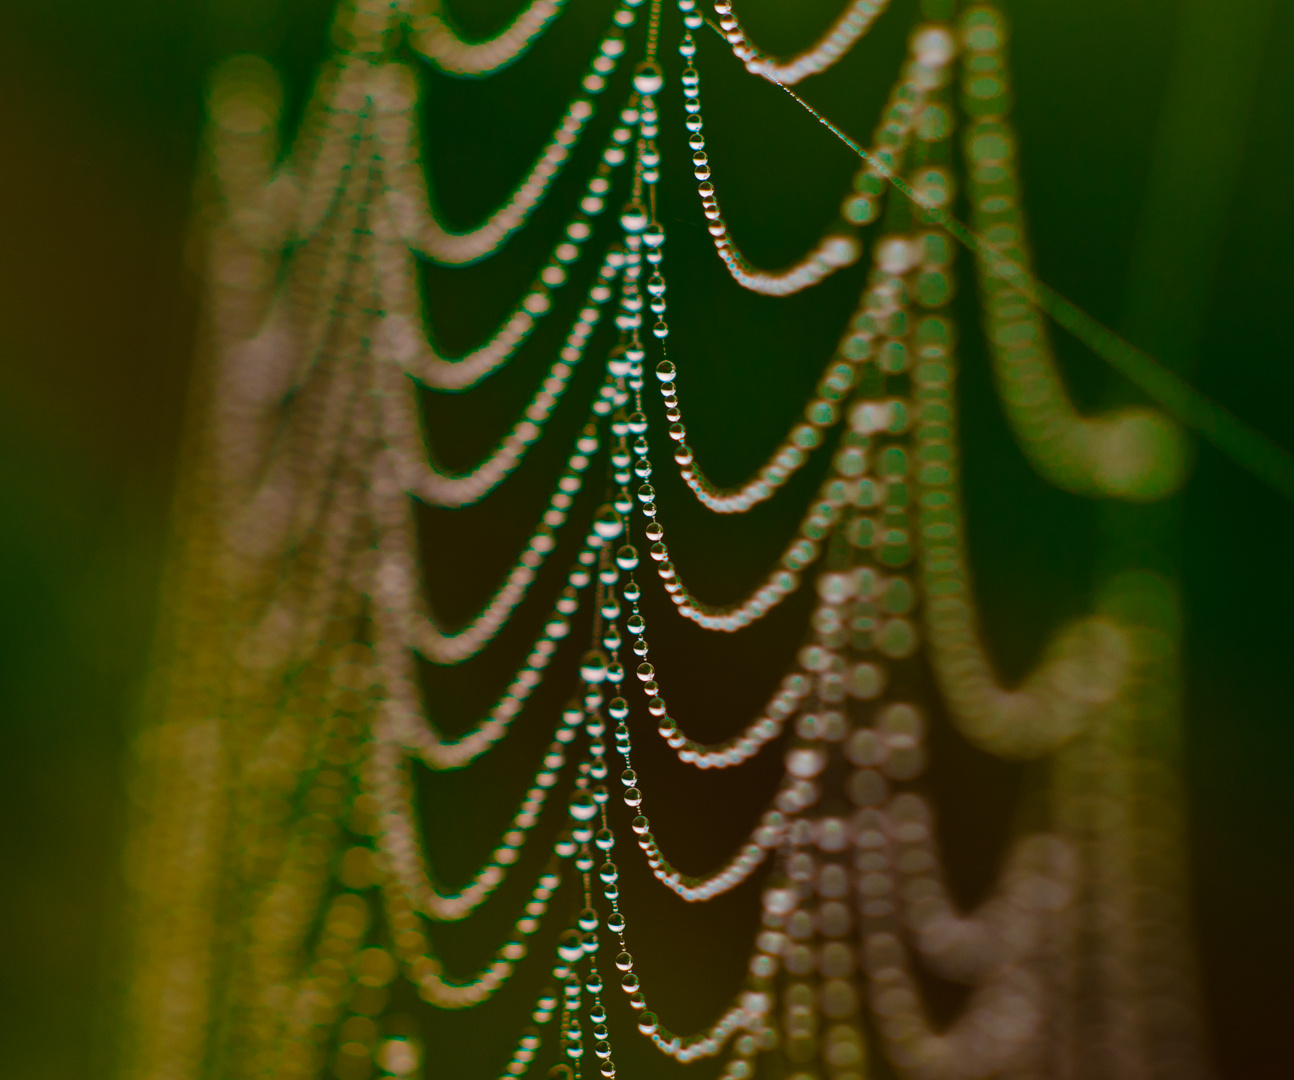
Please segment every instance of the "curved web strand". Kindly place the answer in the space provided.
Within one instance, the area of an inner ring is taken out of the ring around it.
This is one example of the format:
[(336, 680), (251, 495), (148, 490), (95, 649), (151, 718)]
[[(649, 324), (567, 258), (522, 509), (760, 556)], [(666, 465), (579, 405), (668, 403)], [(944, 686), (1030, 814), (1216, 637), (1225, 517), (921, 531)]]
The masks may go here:
[(544, 32), (565, 7), (566, 0), (532, 0), (516, 14), (509, 24), (490, 38), (470, 43), (461, 36), (443, 12), (444, 0), (403, 0), (408, 12), (409, 41), (414, 49), (446, 74), (464, 77), (485, 77), (495, 73), (519, 59)]
[(346, 189), (349, 174), (358, 155), (355, 143), (366, 117), (371, 118), (376, 98), (379, 102), (384, 94), (372, 95), (373, 84), (381, 80), (381, 69), (357, 58), (342, 56), (329, 63), (315, 84), (300, 134), (292, 145), (288, 160), (280, 169), (280, 174), (291, 178), (298, 190), (297, 214), (285, 239), (298, 243), (309, 241), (331, 216), (336, 202)]
[(383, 892), (387, 917), (392, 927), (397, 952), (407, 975), (424, 1001), (438, 1008), (455, 1010), (475, 1007), (489, 1000), (515, 973), (517, 963), (528, 953), (527, 940), (538, 928), (552, 896), (561, 884), (562, 876), (552, 868), (541, 873), (508, 939), (496, 949), (494, 958), (478, 972), (462, 980), (443, 975), (443, 963), (431, 950), (425, 934), (399, 932), (419, 929), (419, 917), (427, 915), (418, 906), (419, 893), (428, 883), (419, 847), (411, 852), (379, 848), (379, 857), (388, 872)]
[(882, 242), (875, 245), (873, 273), (856, 310), (816, 388), (815, 396), (804, 409), (803, 420), (794, 426), (755, 477), (743, 485), (725, 489), (715, 486), (695, 463), (694, 453), (684, 441), (687, 434), (678, 400), (677, 375), (673, 365), (665, 362), (656, 371), (670, 424), (669, 437), (680, 444), (674, 455), (682, 479), (702, 505), (717, 513), (743, 513), (771, 497), (808, 462), (811, 452), (822, 445), (823, 435), (841, 420), (840, 404), (859, 381), (863, 362), (887, 347), (887, 329), (908, 317), (893, 267), (886, 260), (893, 247)]
[[(443, 632), (419, 600), (416, 534), (408, 500), (403, 500), (398, 516), (387, 510), (379, 546), (383, 591), (394, 598), (405, 597), (400, 609), (409, 612), (405, 619), (407, 640), (431, 662), (441, 664), (458, 664), (478, 654), (499, 632), (523, 600), (548, 555), (556, 548), (556, 533), (565, 523), (575, 496), (583, 486), (583, 476), (598, 445), (597, 428), (591, 421), (576, 438), (576, 443), (545, 512), (515, 564), (486, 605), (457, 632)], [(400, 462), (392, 456), (388, 462), (393, 480), (401, 489)]]
[[(684, 73), (683, 86), (688, 128), (692, 133), (688, 143), (694, 148), (694, 174), (700, 182), (698, 191), (715, 249), (734, 280), (747, 289), (768, 296), (788, 296), (811, 286), (856, 260), (860, 251), (855, 227), (874, 220), (879, 211), (877, 201), (885, 184), (866, 167), (854, 180), (860, 196), (848, 198), (842, 208), (844, 217), (843, 230), (827, 233), (815, 249), (791, 267), (774, 272), (755, 269), (736, 246), (723, 219), (704, 146), (699, 74), (691, 67)], [(923, 32), (914, 35), (910, 55), (894, 87), (877, 129), (873, 154), (891, 167), (898, 167), (909, 146), (915, 124), (923, 110), (927, 94), (947, 82), (947, 64), (953, 55), (943, 36)], [(696, 48), (689, 35), (681, 51), (693, 60)]]
[(1021, 838), (1013, 846), (993, 894), (969, 914), (959, 912), (947, 886), (934, 838), (934, 814), (926, 798), (914, 792), (895, 796), (888, 809), (893, 859), (898, 881), (895, 895), (899, 898), (905, 924), (924, 963), (939, 976), (969, 986), (987, 977), (993, 969), (1026, 962), (1045, 948), (1047, 936), (1074, 898), (1077, 866), (1074, 850), (1053, 834), (1032, 834)]
[(588, 299), (577, 315), (565, 343), (539, 390), (499, 444), (473, 468), (461, 474), (449, 474), (428, 462), (430, 441), (417, 400), (416, 385), (408, 376), (389, 380), (390, 387), (382, 402), (385, 416), (384, 430), (389, 446), (399, 456), (404, 489), (428, 505), (459, 508), (471, 505), (486, 497), (520, 465), (530, 448), (539, 442), (545, 425), (563, 397), (610, 298), (616, 270), (606, 262), (590, 290)]
[[(788, 59), (779, 60), (765, 54), (751, 41), (740, 23), (732, 2), (720, 0), (713, 6), (719, 16), (719, 26), (737, 58), (745, 63), (747, 70), (776, 83), (792, 86), (804, 79), (824, 72), (846, 56), (889, 4), (889, 0), (853, 0), (820, 39), (810, 48)], [(695, 10), (697, 0), (680, 0), (679, 7), (685, 11)]]
[[(623, 29), (634, 21), (634, 9), (622, 4), (616, 11), (613, 28), (601, 39), (582, 85), (584, 90), (569, 103), (550, 140), (512, 194), (478, 226), (460, 233), (447, 228), (435, 215), (414, 129), (410, 126), (407, 153), (411, 167), (402, 170), (398, 188), (391, 194), (398, 207), (398, 216), (410, 245), (427, 258), (445, 265), (460, 266), (475, 262), (497, 251), (515, 231), (524, 226), (561, 172), (595, 113), (592, 96), (600, 91), (626, 51)], [(401, 95), (407, 100), (416, 97), (416, 84), (410, 72), (401, 77)]]
[[(663, 542), (653, 545), (651, 553), (656, 573), (680, 615), (706, 630), (736, 632), (761, 618), (797, 590), (801, 582), (800, 572), (819, 558), (822, 545), (856, 491), (857, 483), (832, 472), (828, 474), (797, 530), (798, 535), (789, 543), (776, 568), (745, 599), (725, 605), (709, 604), (696, 598), (682, 582)], [(640, 488), (639, 499), (643, 501), (644, 493)]]
[[(239, 55), (223, 61), (212, 74), (208, 97), (208, 124), (204, 134), (213, 173), (222, 199), (222, 224), (232, 230), (245, 246), (257, 251), (279, 251), (299, 213), (300, 193), (295, 177), (285, 170), (275, 170), (281, 126), (282, 88), (278, 72), (261, 57)], [(304, 144), (318, 138), (308, 117), (298, 142)]]
[(957, 443), (951, 326), (937, 318), (918, 326), (918, 342), (924, 333), (939, 339), (921, 345), (914, 377), (915, 447), (918, 486), (921, 492), (917, 531), (922, 555), (919, 563), (925, 601), (924, 616), (932, 665), (956, 727), (970, 742), (999, 756), (1030, 759), (1052, 753), (1081, 730), (1093, 711), (1115, 699), (1127, 678), (1131, 647), (1122, 629), (1113, 620), (1092, 616), (1070, 624), (1053, 638), (1039, 664), (1016, 691), (1001, 688), (978, 631), (964, 541), (964, 520), (958, 484)]
[[(888, 835), (891, 844), (882, 839), (883, 853), (865, 848), (871, 869), (859, 882), (859, 909), (863, 917), (862, 956), (873, 1012), (890, 1061), (910, 1080), (975, 1080), (988, 1076), (1026, 1074), (1044, 1048), (1047, 992), (1037, 961), (1051, 952), (1073, 884), (1073, 858), (1065, 846), (1049, 836), (1026, 838), (1007, 872), (1007, 894), (1030, 909), (1031, 941), (1010, 942), (994, 956), (990, 949), (957, 974), (968, 977), (975, 968), (970, 997), (956, 1020), (939, 1032), (929, 1018), (908, 946), (898, 924), (889, 901), (877, 901), (878, 890), (869, 879), (880, 876), (890, 879), (883, 895), (899, 897), (901, 884), (908, 888), (901, 898), (920, 925), (925, 903), (939, 904), (939, 888), (927, 878), (929, 852), (921, 850), (929, 836), (928, 810), (919, 796), (903, 795), (894, 799), (889, 812), (865, 811), (860, 823), (875, 835)], [(946, 938), (934, 935), (923, 943), (933, 954), (957, 949), (957, 931), (966, 932), (976, 923), (947, 910)], [(908, 858), (902, 882), (896, 864), (900, 857)], [(856, 842), (872, 844), (865, 830)]]
[[(449, 391), (469, 390), (510, 360), (531, 335), (541, 319), (553, 308), (552, 292), (567, 282), (572, 268), (582, 259), (593, 232), (591, 219), (600, 214), (616, 168), (628, 158), (625, 152), (612, 140), (603, 150), (602, 163), (589, 180), (578, 212), (567, 225), (533, 283), (490, 337), (482, 344), (455, 358), (439, 353), (424, 328), (427, 321), (418, 285), (416, 260), (404, 241), (418, 229), (415, 219), (422, 213), (426, 196), (417, 192), (422, 176), (420, 167), (410, 158), (404, 129), (412, 123), (408, 111), (380, 114), (377, 122), (384, 127), (384, 167), (390, 186), (385, 205), (374, 211), (391, 221), (391, 230), (403, 239), (384, 252), (380, 268), (384, 300), (383, 349), (397, 358), (410, 374), (431, 389)], [(618, 269), (614, 254), (609, 251), (603, 266)]]
[[(1243, 469), (1251, 473), (1287, 499), (1294, 500), (1294, 456), (1290, 452), (1201, 393), (1150, 356), (1128, 343), (1056, 291), (1010, 260), (985, 239), (895, 174), (884, 162), (871, 155), (788, 86), (781, 89), (859, 157), (863, 158), (927, 216), (978, 257), (991, 275), (1009, 283), (1014, 291), (1048, 316), (1147, 395), (1169, 415), (1192, 428)], [(1146, 473), (1158, 483), (1176, 475), (1179, 435), (1174, 433), (1160, 439), (1167, 431), (1164, 418), (1151, 413), (1137, 427), (1153, 429), (1162, 457)], [(1124, 498), (1156, 498), (1153, 486)], [(1140, 475), (1141, 471), (1124, 461), (1124, 475)]]
[[(250, 458), (232, 467), (252, 466), (259, 475), (248, 476), (249, 483), (227, 491), (228, 504), (223, 527), (228, 539), (228, 571), (238, 577), (243, 567), (259, 563), (286, 547), (291, 537), (302, 537), (326, 497), (332, 467), (358, 407), (357, 398), (368, 384), (362, 361), (353, 348), (328, 349), (305, 380), (297, 384), (286, 417), (278, 417), (266, 409), (261, 417), (228, 417), (225, 442), (231, 455)], [(285, 420), (282, 432), (265, 431), (267, 444), (246, 445), (245, 424), (252, 421), (265, 430), (271, 420)], [(237, 369), (229, 372), (231, 382), (250, 372), (248, 363), (263, 354), (259, 348), (235, 349)], [(276, 335), (269, 344), (284, 343)], [(262, 450), (255, 462), (248, 456)], [(260, 402), (263, 409), (272, 403)]]
[(782, 733), (786, 722), (812, 688), (812, 681), (800, 672), (794, 671), (785, 677), (758, 717), (736, 736), (711, 744), (698, 743), (684, 735), (674, 718), (664, 714), (665, 702), (659, 688), (649, 701), (649, 710), (655, 715), (660, 710), (659, 733), (675, 751), (679, 760), (703, 770), (729, 768), (739, 765), (752, 758)]
[(560, 643), (569, 633), (571, 616), (578, 610), (583, 591), (591, 579), (589, 568), (596, 565), (597, 553), (606, 543), (592, 531), (568, 576), (568, 586), (559, 597), (524, 663), (493, 707), (465, 734), (451, 739), (443, 736), (427, 716), (412, 661), (407, 609), (408, 597), (399, 579), (379, 572), (374, 581), (374, 619), (377, 630), (376, 650), (386, 696), (381, 705), (383, 716), (404, 747), (433, 769), (443, 771), (465, 767), (494, 746), (507, 734), (510, 726), (542, 679)]
[[(476, 872), (467, 886), (453, 893), (443, 892), (435, 883), (434, 874), (424, 858), (422, 874), (404, 872), (415, 908), (436, 922), (459, 922), (474, 913), (500, 886), (528, 840), (566, 759), (565, 747), (577, 734), (568, 724), (563, 724), (547, 749), (540, 768), (493, 852)], [(403, 751), (398, 743), (378, 739), (372, 744), (366, 764), (365, 788), (375, 799), (381, 830), (378, 845), (390, 862), (401, 862), (417, 856), (422, 850), (422, 840)]]
[[(1159, 412), (1141, 407), (1123, 408), (1095, 417), (1079, 416), (1063, 384), (1042, 313), (981, 257), (977, 261), (985, 323), (1000, 397), (1015, 435), (1033, 466), (1053, 484), (1080, 494), (1138, 499), (1157, 498), (1169, 493), (1183, 482), (1185, 462), (1180, 430)], [(968, 168), (972, 228), (1027, 276), (1031, 276), (1031, 262), (1016, 166), (1015, 139), (1008, 120), (1009, 86), (1004, 47), (1005, 27), (998, 13), (982, 6), (967, 21), (967, 50), (962, 62), (963, 97), (976, 118), (964, 135)]]

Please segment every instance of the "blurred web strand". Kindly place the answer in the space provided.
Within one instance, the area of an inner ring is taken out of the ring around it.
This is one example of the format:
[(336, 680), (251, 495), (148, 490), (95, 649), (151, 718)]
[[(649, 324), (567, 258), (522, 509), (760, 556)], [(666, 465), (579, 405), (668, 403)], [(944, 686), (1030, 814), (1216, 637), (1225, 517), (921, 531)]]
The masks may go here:
[[(926, 205), (902, 178), (860, 145), (793, 90), (767, 74), (761, 76), (776, 85), (921, 210), (988, 265), (990, 272), (1004, 281), (1129, 380), (1178, 421), (1195, 430), (1220, 451), (1289, 500), (1294, 501), (1294, 455), (1189, 384), (1148, 355), (1135, 347), (1010, 259), (952, 214)], [(707, 19), (707, 25), (722, 36), (722, 32)]]

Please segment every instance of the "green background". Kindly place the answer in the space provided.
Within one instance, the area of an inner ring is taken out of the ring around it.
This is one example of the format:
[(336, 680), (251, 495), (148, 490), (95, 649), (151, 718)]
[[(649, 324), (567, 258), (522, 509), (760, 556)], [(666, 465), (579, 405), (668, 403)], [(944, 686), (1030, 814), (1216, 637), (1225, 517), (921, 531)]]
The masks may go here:
[[(102, 1078), (111, 1060), (128, 736), (141, 694), (201, 294), (189, 231), (206, 71), (229, 51), (262, 51), (283, 68), (297, 109), (325, 49), (328, 0), (8, 1), (0, 12), (0, 735), (0, 1078)], [(1039, 276), (1136, 343), (1186, 369), (1205, 393), (1288, 446), (1294, 381), (1294, 66), (1294, 4), (1235, 0), (1093, 0), (1081, 5), (1012, 0), (1013, 61), (1023, 180)], [(1183, 500), (1180, 563), (1185, 603), (1185, 754), (1198, 945), (1215, 1059), (1227, 1079), (1289, 1076), (1288, 1017), (1294, 1002), (1294, 801), (1290, 794), (1294, 508), (1203, 446)], [(791, 300), (767, 300), (737, 290), (712, 255), (686, 171), (675, 90), (665, 94), (661, 218), (669, 232), (670, 318), (691, 443), (716, 482), (744, 479), (798, 413), (858, 291), (861, 266)], [(982, 351), (968, 341), (961, 384), (972, 559), (995, 654), (1007, 674), (1027, 671), (1052, 626), (1089, 608), (1100, 523), (1093, 505), (1051, 489), (1024, 462), (999, 414)], [(709, 36), (701, 39), (708, 146), (733, 234), (754, 263), (776, 267), (798, 256), (830, 221), (856, 162), (777, 89), (749, 79)], [(452, 223), (472, 224), (513, 186), (568, 98), (609, 6), (604, 0), (576, 0), (529, 57), (481, 84), (425, 76), (427, 148), (439, 200)], [(699, 1025), (737, 986), (754, 913), (750, 888), (696, 911), (629, 872), (625, 891), (645, 985), (662, 987), (676, 1030)], [(581, 407), (571, 398), (537, 458), (480, 509), (422, 517), (437, 542), (428, 564), (429, 592), (446, 621), (465, 617), (485, 598), (545, 496)], [(715, 641), (684, 629), (653, 643), (682, 723), (702, 739), (728, 733), (765, 698), (808, 610), (802, 597), (747, 634)], [(735, 776), (697, 775), (672, 764), (653, 741), (641, 754), (656, 835), (694, 873), (724, 857), (777, 779), (771, 755)], [(778, 553), (816, 477), (811, 467), (781, 497), (742, 520), (708, 518), (675, 483), (659, 483), (676, 564), (707, 600), (739, 596)], [(958, 893), (973, 902), (989, 887), (1022, 777), (936, 731), (934, 785)], [(492, 842), (544, 733), (532, 724), (500, 760), (422, 787), (433, 855), (445, 881), (456, 881)], [(512, 304), (577, 196), (560, 184), (548, 206), (499, 258), (468, 270), (427, 272), (428, 300), (441, 341), (452, 350), (471, 344)], [(555, 322), (503, 373), (472, 394), (427, 402), (437, 454), (461, 468), (491, 446), (535, 383)], [(867, 136), (897, 65), (916, 4), (899, 0), (845, 64), (802, 87), (806, 97), (854, 136)], [(428, 1076), (484, 1076), (497, 1069), (523, 1009), (521, 991), (478, 1017), (429, 1020), (432, 1039), (446, 1040)], [(448, 729), (466, 722), (491, 699), (534, 625), (524, 617), (481, 662), (426, 678), (433, 707)], [(838, 11), (842, 0), (743, 0), (739, 10), (754, 39), (774, 54), (806, 47)], [(1077, 401), (1093, 407), (1113, 392), (1102, 363), (1064, 339), (1058, 348)], [(475, 964), (514, 905), (505, 897), (482, 916), (479, 933), (440, 944), (454, 965)], [(514, 10), (517, 0), (459, 0), (450, 7), (466, 32), (487, 34)], [(662, 35), (667, 64), (681, 28), (671, 12)], [(962, 311), (973, 312), (973, 292), (962, 260)]]

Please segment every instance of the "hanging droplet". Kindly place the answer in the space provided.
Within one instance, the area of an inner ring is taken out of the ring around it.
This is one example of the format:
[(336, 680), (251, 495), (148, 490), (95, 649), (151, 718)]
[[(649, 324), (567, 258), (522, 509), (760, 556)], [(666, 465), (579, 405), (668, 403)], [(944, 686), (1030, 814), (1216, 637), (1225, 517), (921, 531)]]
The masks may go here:
[(620, 219), (621, 226), (627, 233), (634, 234), (640, 233), (648, 226), (650, 219), (645, 208), (640, 202), (632, 201), (624, 206)]
[(585, 908), (579, 914), (577, 918), (577, 924), (583, 931), (591, 931), (596, 929), (599, 923), (599, 916), (595, 909), (591, 908)]
[(660, 91), (664, 84), (663, 74), (659, 65), (653, 60), (648, 59), (641, 62), (636, 66), (633, 77), (634, 88), (640, 95), (652, 95)]
[(620, 952), (615, 959), (615, 966), (621, 971), (628, 971), (632, 970), (634, 963), (632, 955), (627, 952)]
[(559, 937), (556, 951), (561, 959), (571, 964), (583, 958), (584, 951), (579, 932), (572, 929), (566, 929)]
[(632, 544), (626, 544), (619, 549), (616, 554), (616, 563), (620, 569), (628, 571), (636, 568), (639, 563), (639, 559), (637, 550)]
[[(649, 249), (656, 249), (661, 247), (665, 240), (665, 231), (659, 223), (652, 222), (642, 233), (642, 242)], [(662, 278), (662, 292), (664, 291)]]
[(825, 756), (820, 750), (808, 748), (799, 748), (788, 751), (786, 755), (786, 763), (787, 771), (798, 778), (807, 779), (817, 775), (825, 766), (826, 761)]
[(584, 655), (581, 661), (580, 668), (581, 677), (588, 683), (600, 683), (606, 679), (608, 661), (606, 655), (600, 650), (591, 650)]
[(593, 523), (594, 532), (604, 540), (610, 540), (615, 538), (623, 532), (624, 526), (621, 518), (613, 506), (603, 506), (599, 511)]
[(595, 834), (593, 842), (598, 849), (604, 852), (609, 852), (615, 846), (615, 838), (613, 832), (608, 828), (602, 828)]
[(629, 708), (626, 700), (622, 697), (613, 698), (608, 707), (609, 714), (613, 719), (622, 720), (629, 714)]
[(605, 884), (610, 884), (618, 881), (618, 867), (612, 862), (608, 860), (599, 868), (599, 878)]
[(615, 346), (608, 355), (607, 366), (611, 375), (618, 378), (627, 376), (631, 370), (632, 364), (625, 355), (624, 346)]
[(570, 816), (576, 820), (582, 822), (591, 821), (598, 813), (598, 808), (591, 794), (586, 790), (578, 790), (572, 796), (569, 807)]
[(624, 793), (623, 798), (626, 805), (632, 808), (640, 806), (643, 798), (640, 790), (635, 787), (629, 787)]

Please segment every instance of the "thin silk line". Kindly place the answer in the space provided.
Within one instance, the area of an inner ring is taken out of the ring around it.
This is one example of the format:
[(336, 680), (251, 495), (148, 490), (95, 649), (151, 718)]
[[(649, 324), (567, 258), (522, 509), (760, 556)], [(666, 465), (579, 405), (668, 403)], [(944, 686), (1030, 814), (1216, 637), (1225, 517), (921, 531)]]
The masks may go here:
[(991, 274), (999, 277), (1143, 391), (1162, 408), (1199, 433), (1216, 448), (1285, 497), (1294, 502), (1294, 456), (1263, 433), (1249, 425), (1128, 342), (1001, 253), (969, 227), (945, 210), (925, 206), (909, 185), (787, 86), (770, 79), (855, 153), (888, 180), (901, 193), (988, 265)]

